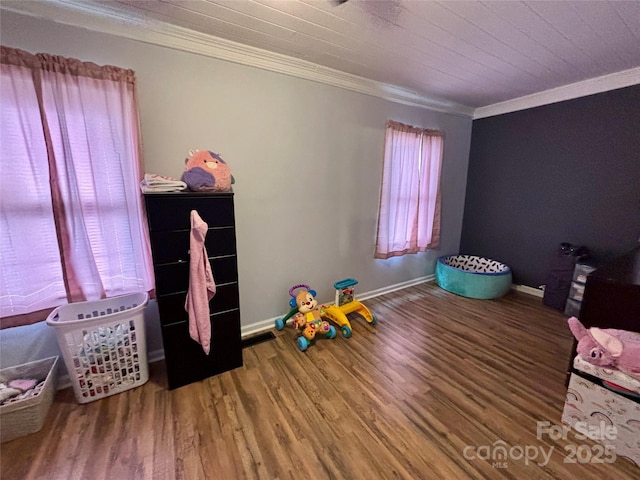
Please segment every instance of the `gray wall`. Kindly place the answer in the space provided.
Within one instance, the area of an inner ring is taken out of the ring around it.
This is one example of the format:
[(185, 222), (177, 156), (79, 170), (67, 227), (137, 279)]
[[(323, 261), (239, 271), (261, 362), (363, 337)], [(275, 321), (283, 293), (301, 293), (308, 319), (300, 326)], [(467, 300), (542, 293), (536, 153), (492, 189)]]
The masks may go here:
[(601, 262), (632, 249), (640, 238), (640, 85), (625, 88), (531, 109), (474, 121), (461, 246), (461, 252), (491, 257), (512, 266), (515, 283), (536, 287), (544, 283), (552, 254), (562, 241), (587, 246), (592, 252), (594, 261)]
[[(310, 81), (175, 50), (56, 24), (3, 11), (1, 18), (1, 43), (33, 52), (44, 52), (133, 69), (137, 72), (146, 171), (179, 177), (189, 148), (209, 149), (220, 153), (229, 164), (236, 179), (235, 192), (241, 313), (243, 330), (287, 312), (288, 289), (296, 283), (309, 283), (316, 289), (321, 303), (333, 299), (333, 282), (347, 276), (359, 279), (358, 292), (370, 292), (433, 274), (438, 255), (458, 252), (461, 231), (471, 130), (471, 119), (412, 107)], [(386, 260), (373, 260), (383, 150), (384, 126), (387, 119), (446, 131), (446, 138), (442, 182), (443, 206), (442, 245), (441, 250)], [(34, 350), (56, 350), (51, 335), (42, 324), (9, 333), (1, 332), (3, 366), (41, 355)], [(149, 351), (161, 349), (156, 309), (152, 306), (147, 313)], [(26, 340), (35, 334), (41, 337), (34, 341)]]

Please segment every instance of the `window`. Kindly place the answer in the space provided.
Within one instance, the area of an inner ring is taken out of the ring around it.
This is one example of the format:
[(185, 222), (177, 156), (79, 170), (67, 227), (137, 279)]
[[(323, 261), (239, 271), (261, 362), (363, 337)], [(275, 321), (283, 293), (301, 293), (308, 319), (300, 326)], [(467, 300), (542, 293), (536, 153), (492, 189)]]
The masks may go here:
[(440, 174), (443, 156), (444, 132), (421, 129), (390, 121), (386, 125), (383, 172), (379, 212), (375, 257), (384, 259), (405, 254), (421, 252), (439, 246), (440, 230)]
[(0, 81), (0, 122), (0, 244), (2, 259), (0, 269), (0, 313), (2, 328), (41, 321), (55, 307), (65, 303), (103, 298), (153, 288), (153, 279), (148, 238), (139, 185), (141, 174), (134, 72), (115, 67), (100, 67), (94, 64), (42, 54), (34, 55), (23, 51), (2, 46)]

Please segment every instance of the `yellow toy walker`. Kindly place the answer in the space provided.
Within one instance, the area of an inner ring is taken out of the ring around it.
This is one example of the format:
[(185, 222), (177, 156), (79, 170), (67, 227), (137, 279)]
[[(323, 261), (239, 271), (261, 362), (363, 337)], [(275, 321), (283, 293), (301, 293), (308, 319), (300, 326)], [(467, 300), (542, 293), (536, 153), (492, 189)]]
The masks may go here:
[(323, 315), (340, 327), (342, 336), (346, 338), (350, 337), (352, 333), (351, 324), (346, 316), (351, 313), (356, 313), (362, 316), (370, 325), (375, 325), (377, 320), (370, 310), (355, 298), (354, 292), (354, 288), (359, 282), (351, 277), (334, 283), (334, 288), (336, 289), (335, 304), (325, 308)]
[[(315, 298), (315, 291), (310, 289), (308, 285), (302, 284), (293, 286), (289, 292), (291, 297), (290, 304), (292, 308), (284, 317), (276, 319), (275, 325), (278, 330), (282, 330), (291, 318), (293, 328), (301, 330), (301, 334), (297, 339), (298, 346), (301, 351), (305, 351), (317, 333), (323, 334), (328, 338), (334, 338), (336, 334), (335, 327), (329, 325), (323, 318), (327, 318), (340, 327), (342, 336), (346, 338), (350, 337), (352, 333), (351, 325), (346, 315), (352, 313), (358, 313), (371, 325), (376, 325), (376, 318), (364, 305), (355, 299), (353, 287), (358, 283), (356, 279), (348, 278), (334, 283), (336, 291), (335, 305), (318, 307)], [(301, 289), (296, 293), (296, 289)]]

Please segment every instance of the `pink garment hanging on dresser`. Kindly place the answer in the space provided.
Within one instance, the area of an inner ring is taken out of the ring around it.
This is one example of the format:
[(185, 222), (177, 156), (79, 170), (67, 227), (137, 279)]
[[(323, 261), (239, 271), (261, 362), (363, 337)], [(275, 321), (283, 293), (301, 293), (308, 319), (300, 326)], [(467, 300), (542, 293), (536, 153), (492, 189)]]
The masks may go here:
[(203, 221), (196, 210), (191, 210), (191, 216), (189, 285), (184, 309), (189, 313), (189, 331), (191, 338), (201, 344), (204, 351), (207, 356), (210, 351), (211, 331), (209, 302), (216, 293), (216, 287), (213, 276), (205, 245), (205, 240), (208, 227), (207, 223)]

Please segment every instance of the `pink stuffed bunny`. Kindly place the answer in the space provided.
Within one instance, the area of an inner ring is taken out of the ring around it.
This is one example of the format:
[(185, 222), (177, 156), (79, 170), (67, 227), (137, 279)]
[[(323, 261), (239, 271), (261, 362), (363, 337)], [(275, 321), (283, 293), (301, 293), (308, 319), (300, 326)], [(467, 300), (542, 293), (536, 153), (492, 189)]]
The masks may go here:
[(615, 368), (635, 377), (640, 377), (640, 333), (614, 329), (601, 329), (594, 326), (587, 330), (576, 317), (572, 317), (568, 319), (569, 329), (578, 341), (577, 352), (585, 361), (597, 366)]

